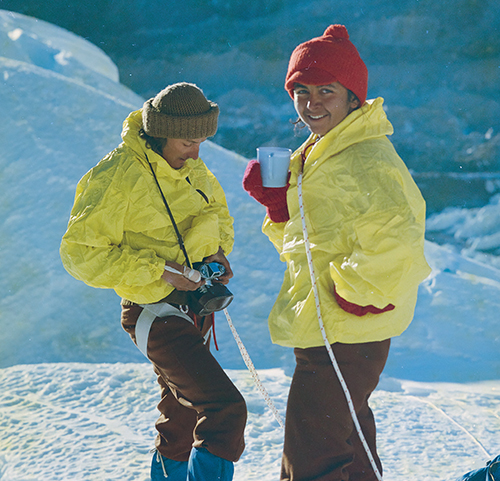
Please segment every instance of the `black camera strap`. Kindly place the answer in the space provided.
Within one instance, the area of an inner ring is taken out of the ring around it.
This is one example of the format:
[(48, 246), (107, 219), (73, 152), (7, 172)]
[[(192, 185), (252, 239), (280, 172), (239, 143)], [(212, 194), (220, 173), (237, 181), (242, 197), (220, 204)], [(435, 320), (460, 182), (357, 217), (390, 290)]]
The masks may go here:
[(148, 163), (155, 181), (158, 188), (167, 211), (175, 231), (179, 245), (185, 257), (188, 268), (192, 268), (192, 265), (189, 259), (184, 243), (182, 236), (179, 231), (171, 210), (168, 204), (160, 185), (151, 163), (146, 154), (146, 159)]
[[(186, 305), (198, 316), (203, 317), (210, 315), (217, 311), (225, 309), (232, 301), (234, 297), (232, 293), (222, 284), (217, 283), (215, 284), (209, 283), (212, 275), (203, 277), (208, 281), (203, 288), (201, 287), (195, 291), (179, 291), (176, 289), (167, 297), (165, 302)], [(148, 163), (163, 201), (168, 213), (176, 234), (180, 248), (184, 254), (188, 268), (193, 268), (189, 260), (182, 236), (178, 229), (171, 210), (165, 197), (151, 163), (146, 154), (146, 159)], [(208, 199), (201, 190), (195, 189), (200, 193), (207, 203), (209, 203)], [(186, 179), (190, 185), (191, 185), (190, 179)]]

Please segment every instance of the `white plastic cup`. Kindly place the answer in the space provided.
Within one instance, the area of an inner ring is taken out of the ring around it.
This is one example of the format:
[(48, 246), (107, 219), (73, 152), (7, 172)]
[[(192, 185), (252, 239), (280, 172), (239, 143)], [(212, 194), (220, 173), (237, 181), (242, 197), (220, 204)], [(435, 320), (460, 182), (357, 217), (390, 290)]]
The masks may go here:
[(286, 186), (288, 179), (288, 174), (290, 162), (291, 149), (278, 147), (259, 147), (257, 150), (257, 159), (261, 167), (261, 174), (263, 185), (264, 187), (273, 188), (277, 188)]

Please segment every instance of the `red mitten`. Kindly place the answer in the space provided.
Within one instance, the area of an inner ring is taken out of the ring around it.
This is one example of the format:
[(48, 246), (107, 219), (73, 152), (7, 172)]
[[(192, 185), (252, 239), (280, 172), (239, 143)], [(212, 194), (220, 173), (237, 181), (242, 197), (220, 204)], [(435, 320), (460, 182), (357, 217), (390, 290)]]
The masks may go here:
[(289, 220), (289, 214), (287, 205), (286, 194), (289, 186), (288, 182), (285, 187), (273, 188), (263, 187), (261, 175), (260, 165), (257, 160), (251, 160), (248, 164), (243, 179), (243, 189), (248, 192), (250, 196), (266, 207), (267, 215), (272, 221), (277, 223), (281, 222), (285, 222)]
[(352, 303), (346, 300), (339, 296), (334, 286), (334, 292), (335, 298), (340, 307), (345, 311), (351, 314), (355, 315), (359, 317), (363, 316), (369, 313), (375, 314), (379, 314), (385, 312), (393, 310), (395, 306), (391, 304), (388, 305), (382, 309), (376, 307), (372, 305), (362, 306)]

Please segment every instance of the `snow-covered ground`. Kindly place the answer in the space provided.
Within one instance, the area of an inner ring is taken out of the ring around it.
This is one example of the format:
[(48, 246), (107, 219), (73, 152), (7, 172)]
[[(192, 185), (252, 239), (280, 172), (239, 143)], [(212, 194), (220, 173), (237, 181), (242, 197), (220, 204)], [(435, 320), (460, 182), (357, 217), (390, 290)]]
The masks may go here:
[[(155, 406), (158, 401), (155, 377), (149, 365), (144, 363), (84, 364), (76, 363), (20, 365), (0, 370), (0, 479), (8, 481), (46, 480), (51, 481), (88, 480), (147, 480), (154, 436)], [(379, 451), (385, 466), (386, 481), (410, 481), (453, 480), (476, 465), (481, 466), (490, 454), (497, 454), (499, 450), (498, 434), (500, 427), (500, 383), (493, 381), (470, 384), (423, 383), (386, 378), (374, 394), (371, 404), (377, 418)], [(283, 432), (253, 384), (250, 374), (241, 370), (227, 370), (228, 374), (242, 392), (248, 404), (249, 418), (246, 433), (247, 449), (235, 468), (235, 481), (278, 480)], [(280, 369), (266, 369), (259, 372), (262, 381), (279, 410), (284, 412), (289, 379)]]
[[(0, 477), (1, 481), (56, 480), (147, 480), (158, 394), (152, 369), (119, 326), (119, 300), (113, 292), (93, 289), (69, 277), (59, 261), (58, 248), (72, 205), (76, 181), (120, 140), (121, 123), (129, 112), (141, 106), (144, 100), (119, 83), (116, 68), (105, 54), (75, 35), (34, 19), (0, 11), (0, 107), (4, 120), (0, 125), (0, 289), (4, 294), (0, 300)], [(426, 251), (433, 273), (421, 286), (414, 322), (402, 336), (395, 339), (383, 380), (371, 401), (379, 427), (378, 442), (387, 480), (452, 480), (500, 452), (500, 335), (498, 324), (500, 285), (498, 223), (500, 205), (495, 199), (480, 209), (448, 209), (428, 219), (428, 231), (446, 245), (427, 242)], [(271, 345), (265, 321), (281, 283), (283, 267), (260, 228), (264, 210), (241, 189), (241, 179), (247, 160), (208, 141), (202, 146), (202, 157), (223, 184), (235, 222), (236, 244), (230, 259), (236, 276), (230, 286), (236, 298), (228, 310), (277, 408), (284, 414), (293, 361), (291, 350)], [(236, 480), (277, 480), (283, 434), (249, 376), (223, 315), (216, 316), (220, 351), (214, 354), (244, 394), (248, 404), (247, 448), (236, 468)]]

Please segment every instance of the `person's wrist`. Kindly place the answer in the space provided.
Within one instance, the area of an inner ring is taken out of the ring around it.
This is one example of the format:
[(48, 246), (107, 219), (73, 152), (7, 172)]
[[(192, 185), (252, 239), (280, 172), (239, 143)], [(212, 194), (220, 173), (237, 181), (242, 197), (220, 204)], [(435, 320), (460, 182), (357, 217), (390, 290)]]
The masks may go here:
[(268, 216), (272, 221), (276, 223), (281, 223), (286, 222), (290, 219), (288, 208), (286, 203), (278, 206), (267, 207), (266, 210)]
[[(166, 263), (164, 267), (165, 272), (167, 272), (183, 276), (193, 282), (197, 283), (201, 280), (201, 276), (200, 272), (194, 269), (190, 268), (186, 266), (181, 266), (181, 270)], [(165, 277), (168, 278), (168, 275)]]

